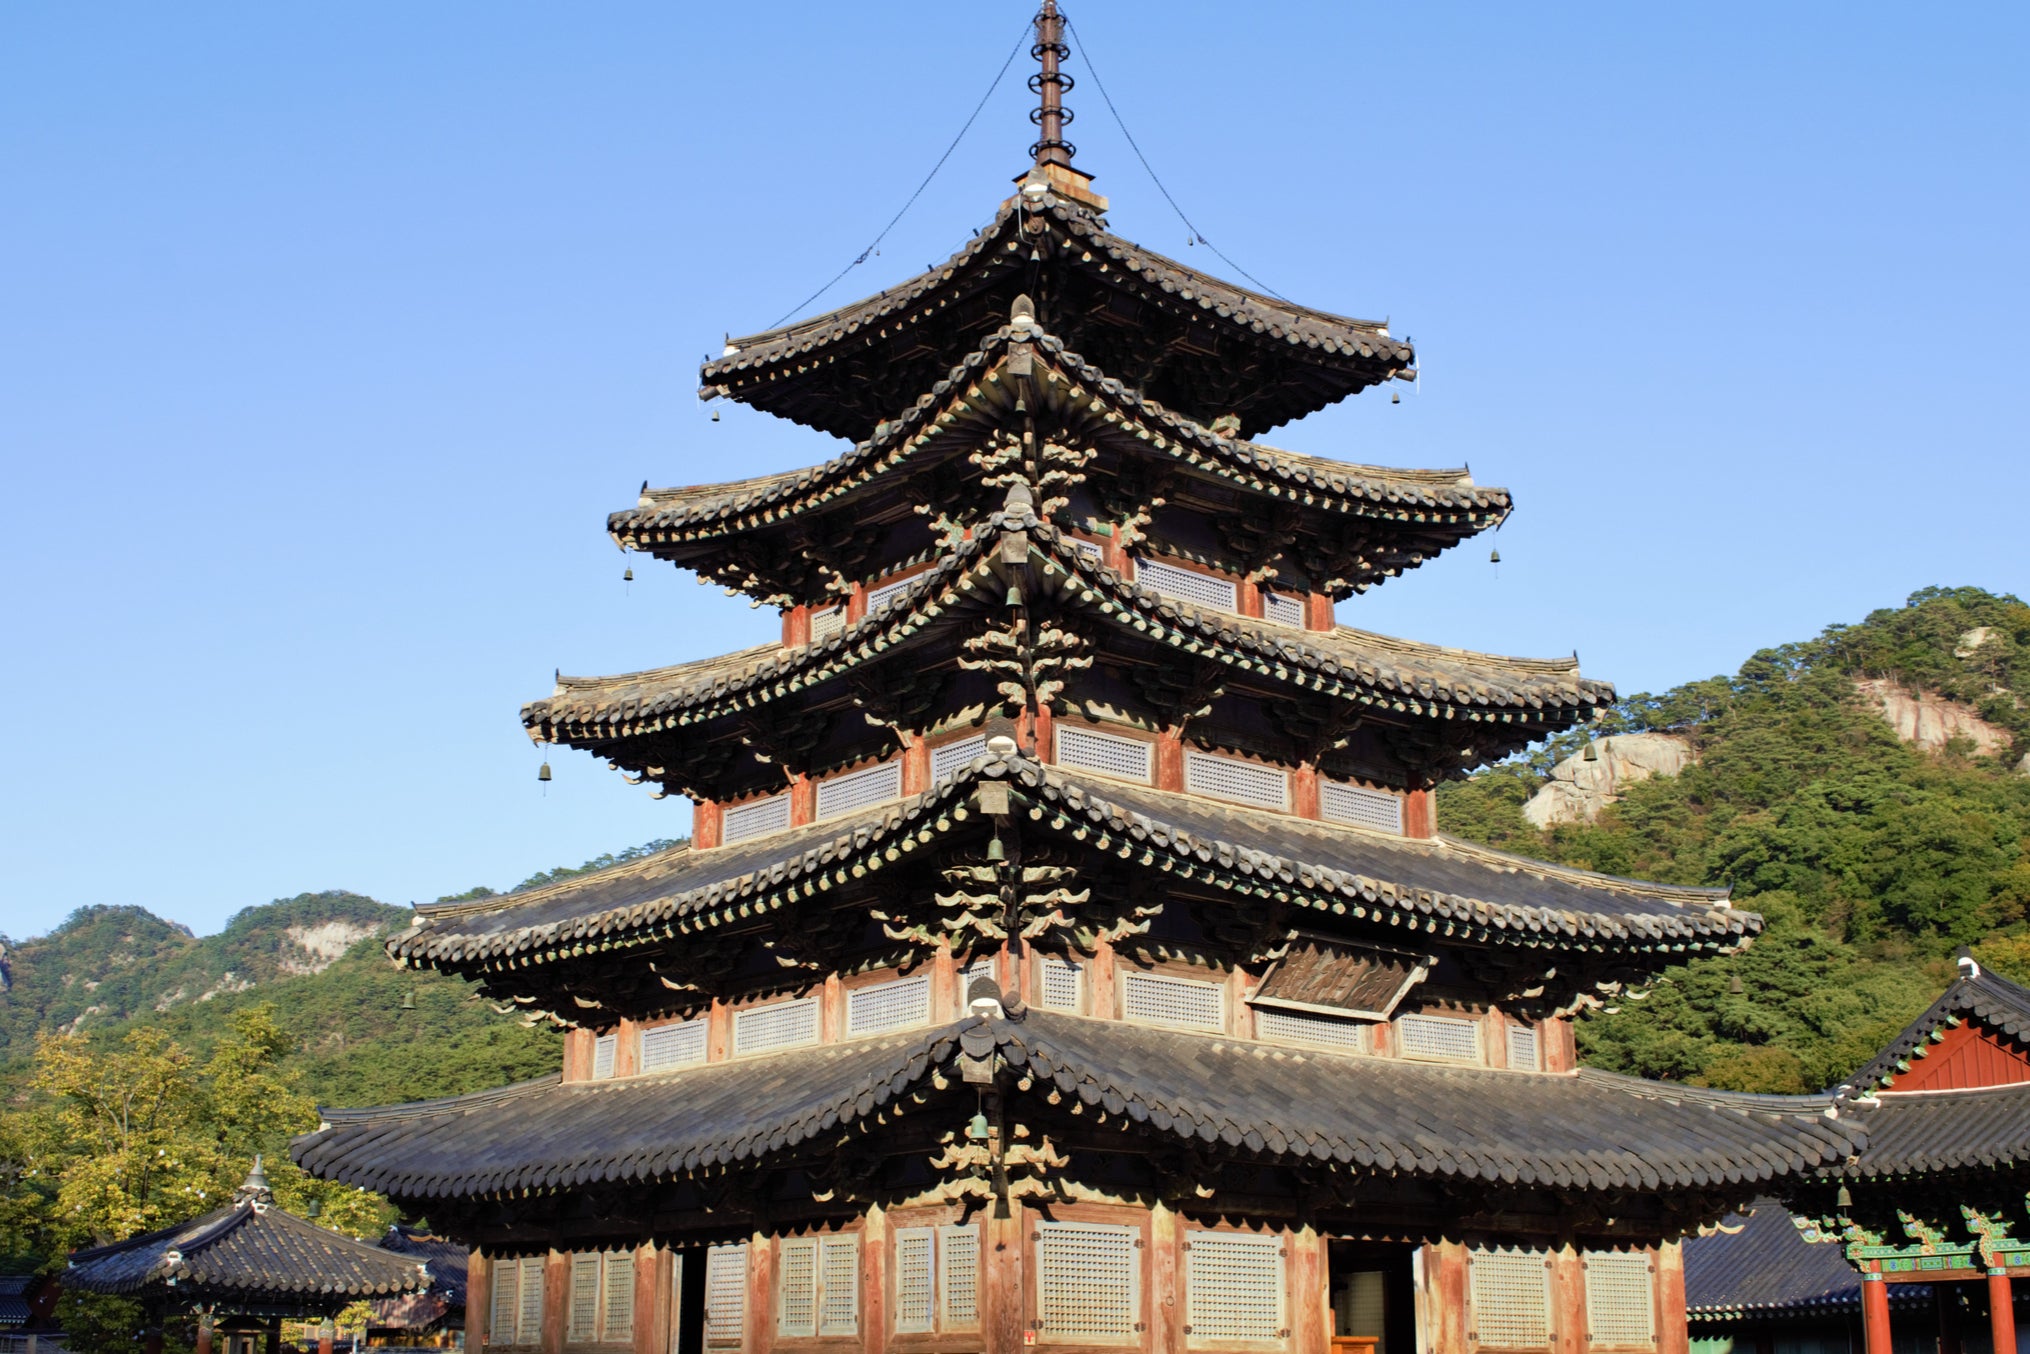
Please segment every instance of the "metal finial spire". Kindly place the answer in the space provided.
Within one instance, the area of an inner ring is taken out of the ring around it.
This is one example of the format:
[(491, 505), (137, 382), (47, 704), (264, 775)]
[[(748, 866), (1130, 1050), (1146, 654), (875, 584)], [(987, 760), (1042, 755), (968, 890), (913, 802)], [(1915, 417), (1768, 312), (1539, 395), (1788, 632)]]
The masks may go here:
[(253, 1201), (258, 1204), (268, 1204), (273, 1202), (273, 1193), (264, 1171), (261, 1156), (257, 1154), (250, 1173), (235, 1193), (235, 1202)]
[(1029, 78), (1028, 88), (1039, 96), (1039, 106), (1030, 111), (1030, 120), (1040, 129), (1041, 137), (1029, 150), (1038, 166), (1052, 164), (1069, 167), (1077, 147), (1063, 138), (1064, 127), (1074, 120), (1072, 111), (1063, 106), (1063, 94), (1073, 88), (1074, 79), (1061, 71), (1061, 64), (1069, 55), (1069, 48), (1063, 41), (1064, 24), (1055, 0), (1043, 0), (1035, 20), (1036, 39), (1030, 54), (1040, 63), (1040, 70)]

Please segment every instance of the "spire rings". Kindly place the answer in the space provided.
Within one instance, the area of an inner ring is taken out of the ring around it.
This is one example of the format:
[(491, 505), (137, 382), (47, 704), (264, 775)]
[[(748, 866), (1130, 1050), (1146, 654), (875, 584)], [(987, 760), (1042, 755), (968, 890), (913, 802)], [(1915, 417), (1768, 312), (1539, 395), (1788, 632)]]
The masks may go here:
[(1068, 157), (1075, 157), (1077, 148), (1075, 143), (1060, 139), (1053, 140), (1040, 140), (1029, 147), (1027, 153), (1033, 160), (1043, 151), (1053, 149), (1062, 149)]
[(1075, 112), (1068, 107), (1048, 110), (1039, 107), (1030, 109), (1029, 119), (1033, 124), (1041, 126), (1047, 116), (1054, 114), (1060, 118), (1062, 124), (1069, 124), (1075, 120)]
[[(1047, 54), (1054, 55), (1059, 62), (1067, 60), (1070, 54), (1070, 47), (1062, 41), (1044, 42), (1039, 41), (1032, 46), (1030, 52), (1031, 58), (1041, 63)], [(1037, 77), (1031, 76), (1031, 90), (1036, 88), (1035, 81)]]

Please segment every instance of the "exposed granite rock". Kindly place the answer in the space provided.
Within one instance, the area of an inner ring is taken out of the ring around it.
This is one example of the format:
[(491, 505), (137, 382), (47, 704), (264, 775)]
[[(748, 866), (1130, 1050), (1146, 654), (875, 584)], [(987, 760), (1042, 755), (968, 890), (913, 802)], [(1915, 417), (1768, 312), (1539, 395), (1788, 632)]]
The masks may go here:
[(1954, 656), (1964, 660), (1972, 657), (1983, 647), (1996, 637), (1996, 629), (1991, 626), (1978, 626), (1961, 635), (1955, 645)]
[(1898, 738), (1928, 752), (1941, 751), (1952, 738), (1965, 738), (1981, 756), (2005, 752), (2012, 744), (2009, 732), (1982, 719), (1972, 707), (1928, 693), (1912, 693), (1886, 678), (1857, 679), (1856, 688), (1864, 700), (1879, 710), (1895, 730)]
[(1535, 827), (1548, 828), (1561, 823), (1594, 821), (1603, 807), (1619, 799), (1626, 787), (1656, 776), (1675, 776), (1697, 759), (1688, 739), (1678, 735), (1652, 732), (1609, 736), (1595, 740), (1596, 760), (1588, 760), (1582, 750), (1559, 763), (1552, 771), (1553, 778), (1524, 805), (1523, 814)]

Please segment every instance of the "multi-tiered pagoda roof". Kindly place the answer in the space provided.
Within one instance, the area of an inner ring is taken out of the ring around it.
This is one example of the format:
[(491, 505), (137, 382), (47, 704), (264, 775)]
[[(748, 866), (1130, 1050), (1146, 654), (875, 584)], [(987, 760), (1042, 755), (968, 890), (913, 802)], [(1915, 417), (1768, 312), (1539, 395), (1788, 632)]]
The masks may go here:
[[(1241, 1348), (1321, 1350), (1323, 1235), (1424, 1250), (1433, 1291), (1460, 1292), (1470, 1247), (1602, 1245), (1630, 1253), (1589, 1262), (1654, 1296), (1676, 1262), (1668, 1238), (1779, 1179), (1847, 1158), (1862, 1141), (1836, 1101), (1702, 1093), (1578, 1071), (1571, 1018), (1688, 957), (1738, 950), (1761, 926), (1720, 891), (1624, 880), (1507, 855), (1444, 834), (1432, 794), (1441, 783), (1595, 717), (1615, 696), (1569, 658), (1517, 659), (1397, 639), (1341, 624), (1335, 608), (1504, 520), (1512, 499), (1461, 470), (1399, 470), (1258, 444), (1256, 435), (1416, 369), (1413, 349), (1383, 324), (1348, 319), (1237, 287), (1117, 238), (1064, 140), (1055, 7), (1042, 7), (1036, 163), (988, 226), (938, 269), (828, 314), (734, 341), (702, 370), (703, 389), (854, 442), (809, 470), (641, 493), (606, 523), (614, 540), (781, 610), (781, 642), (636, 673), (564, 678), (521, 713), (537, 743), (584, 750), (695, 811), (688, 845), (509, 896), (428, 907), (387, 948), (397, 962), (471, 977), (490, 995), (568, 1028), (562, 1077), (438, 1103), (331, 1113), (296, 1153), (315, 1173), (385, 1191), (487, 1249), (472, 1282), (497, 1313), (494, 1345), (526, 1344), (564, 1245), (593, 1284), (616, 1247), (708, 1247), (707, 1334), (736, 1295), (781, 1338), (864, 1337), (890, 1318), (925, 1350), (1138, 1344), (1152, 1323), (1184, 1321), (1178, 1278), (1245, 1230), (1286, 1239), (1260, 1273), (1291, 1283), (1287, 1320), (1261, 1303), (1225, 1328)], [(1099, 1261), (1050, 1250), (1067, 1226), (1163, 1251), (1143, 1278), (1061, 1305), (1049, 1286)], [(903, 1317), (929, 1279), (882, 1279), (956, 1245), (984, 1305)], [(862, 1270), (812, 1278), (849, 1239), (880, 1258), (830, 1329), (803, 1314)], [(1422, 1347), (1469, 1354), (1464, 1324)], [(1211, 1349), (1185, 1325), (1159, 1347)]]

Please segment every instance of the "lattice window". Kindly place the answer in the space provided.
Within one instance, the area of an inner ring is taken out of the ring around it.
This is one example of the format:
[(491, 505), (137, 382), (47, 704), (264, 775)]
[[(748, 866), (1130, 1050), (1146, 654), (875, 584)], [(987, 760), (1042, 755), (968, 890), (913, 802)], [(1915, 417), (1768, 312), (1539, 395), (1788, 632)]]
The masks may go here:
[(1238, 1340), (1276, 1340), (1286, 1337), (1284, 1243), (1278, 1237), (1204, 1231), (1185, 1232), (1186, 1335), (1190, 1344), (1196, 1346)]
[(1306, 622), (1306, 603), (1304, 597), (1268, 591), (1263, 591), (1264, 618), (1271, 623), (1303, 629)]
[(895, 1293), (895, 1330), (899, 1333), (926, 1333), (933, 1330), (936, 1307), (936, 1228), (899, 1228), (894, 1235)]
[(1038, 988), (1040, 1004), (1048, 1009), (1078, 1013), (1082, 1007), (1083, 970), (1080, 964), (1052, 955), (1042, 956)]
[(867, 613), (871, 616), (880, 608), (889, 604), (915, 583), (920, 575), (914, 575), (907, 578), (893, 581), (868, 590), (866, 597)]
[(746, 1054), (813, 1044), (818, 1041), (820, 1032), (820, 1012), (815, 997), (744, 1009), (735, 1013), (732, 1024), (733, 1053)]
[(739, 1349), (744, 1342), (747, 1291), (748, 1249), (745, 1244), (713, 1246), (707, 1251), (705, 1289), (705, 1345), (715, 1349)]
[(1323, 819), (1367, 827), (1399, 835), (1403, 833), (1403, 799), (1392, 792), (1332, 781), (1323, 781), (1320, 787), (1320, 812)]
[(820, 643), (840, 634), (845, 630), (847, 623), (847, 613), (844, 605), (835, 605), (821, 610), (813, 610), (810, 614), (810, 631), (812, 644)]
[(1131, 972), (1123, 976), (1121, 984), (1123, 1014), (1127, 1019), (1182, 1028), (1219, 1030), (1224, 1028), (1224, 985), (1220, 983)]
[(942, 781), (970, 767), (973, 761), (986, 754), (986, 734), (980, 734), (939, 745), (930, 751), (930, 774), (933, 782)]
[(1152, 560), (1138, 558), (1135, 562), (1135, 578), (1138, 583), (1166, 597), (1233, 614), (1238, 610), (1237, 586), (1233, 580), (1219, 578), (1205, 573)]
[(1036, 1228), (1038, 1326), (1052, 1343), (1081, 1341), (1136, 1342), (1141, 1326), (1139, 1230), (1128, 1226), (1064, 1222), (1041, 1222)]
[(567, 1338), (573, 1343), (588, 1343), (597, 1340), (597, 1321), (599, 1313), (601, 1257), (598, 1253), (576, 1253), (571, 1258)]
[(1481, 1062), (1480, 1027), (1478, 1020), (1421, 1014), (1400, 1016), (1396, 1023), (1400, 1048), (1403, 1054), (1467, 1062)]
[(1058, 727), (1055, 736), (1057, 762), (1061, 765), (1149, 783), (1152, 771), (1152, 745), (1146, 741), (1075, 727)]
[(594, 1044), (592, 1075), (595, 1079), (611, 1078), (614, 1074), (617, 1045), (617, 1033), (610, 1032), (596, 1037)]
[(1542, 1253), (1512, 1249), (1472, 1251), (1470, 1265), (1474, 1334), (1481, 1348), (1545, 1349), (1550, 1342), (1547, 1260)]
[(526, 1258), (519, 1263), (519, 1295), (516, 1329), (516, 1344), (532, 1345), (540, 1342), (544, 1313), (544, 1261), (539, 1258)]
[(1649, 1346), (1656, 1342), (1655, 1304), (1651, 1258), (1644, 1252), (1587, 1252), (1583, 1255), (1588, 1321), (1588, 1341), (1594, 1345)]
[(778, 1249), (779, 1278), (778, 1283), (777, 1332), (784, 1336), (813, 1336), (816, 1332), (818, 1285), (818, 1241), (814, 1238), (783, 1240)]
[(897, 760), (839, 775), (817, 785), (815, 815), (819, 819), (830, 818), (900, 796), (902, 788), (902, 764)]
[(1234, 758), (1189, 749), (1184, 756), (1185, 787), (1189, 792), (1276, 810), (1287, 810), (1289, 806), (1289, 776), (1282, 769)]
[(823, 1238), (819, 1248), (819, 1334), (827, 1336), (857, 1335), (859, 1326), (859, 1238), (857, 1234)]
[(603, 1257), (603, 1293), (601, 1317), (601, 1340), (607, 1343), (624, 1343), (632, 1340), (634, 1315), (635, 1258), (632, 1252), (611, 1252)]
[(1256, 1030), (1260, 1038), (1274, 1042), (1318, 1045), (1350, 1052), (1363, 1052), (1365, 1048), (1363, 1025), (1358, 1021), (1308, 1013), (1259, 1007), (1255, 1011)]
[(790, 795), (786, 792), (768, 798), (750, 801), (725, 808), (722, 821), (722, 842), (729, 844), (786, 828), (790, 825), (791, 811)]
[(487, 1341), (490, 1345), (513, 1345), (515, 1341), (515, 1308), (517, 1273), (517, 1261), (495, 1259), (491, 1284), (491, 1299), (488, 1312)]
[(1537, 1070), (1541, 1067), (1538, 1031), (1534, 1026), (1511, 1024), (1506, 1027), (1506, 1042), (1507, 1064), (1511, 1069)]
[(979, 1318), (980, 1235), (977, 1225), (947, 1225), (938, 1229), (939, 1318), (941, 1329), (948, 1331), (976, 1328)]
[(909, 1028), (929, 1023), (931, 997), (930, 976), (926, 973), (910, 977), (853, 989), (847, 993), (846, 1034), (851, 1037)]
[(646, 1073), (705, 1061), (708, 1055), (708, 1021), (703, 1018), (646, 1028), (641, 1032), (639, 1054), (640, 1070)]
[(976, 1226), (900, 1228), (895, 1234), (895, 1331), (902, 1334), (973, 1329), (978, 1324), (979, 1238)]

